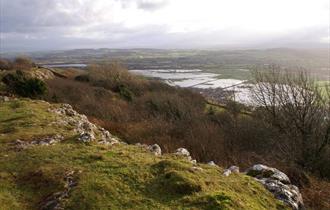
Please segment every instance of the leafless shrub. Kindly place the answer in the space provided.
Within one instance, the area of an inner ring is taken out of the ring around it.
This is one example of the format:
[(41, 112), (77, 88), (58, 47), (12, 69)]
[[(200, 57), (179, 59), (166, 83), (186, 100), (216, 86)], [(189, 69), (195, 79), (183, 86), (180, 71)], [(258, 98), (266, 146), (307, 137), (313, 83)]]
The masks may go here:
[(15, 59), (13, 63), (13, 68), (19, 70), (29, 70), (31, 68), (36, 66), (36, 65), (30, 58), (23, 56), (22, 56), (15, 58)]
[(0, 70), (8, 70), (12, 69), (12, 64), (9, 60), (0, 58)]
[(261, 108), (264, 120), (277, 128), (281, 134), (285, 137), (285, 141), (275, 145), (283, 152), (286, 157), (295, 161), (303, 167), (313, 171), (319, 171), (317, 162), (324, 157), (325, 153), (330, 141), (330, 108), (329, 100), (323, 96), (320, 87), (313, 78), (303, 71), (295, 74), (291, 74), (287, 71), (281, 69), (277, 66), (272, 66), (266, 71), (259, 71), (257, 69), (254, 73), (255, 82), (255, 86), (252, 90), (255, 104)]

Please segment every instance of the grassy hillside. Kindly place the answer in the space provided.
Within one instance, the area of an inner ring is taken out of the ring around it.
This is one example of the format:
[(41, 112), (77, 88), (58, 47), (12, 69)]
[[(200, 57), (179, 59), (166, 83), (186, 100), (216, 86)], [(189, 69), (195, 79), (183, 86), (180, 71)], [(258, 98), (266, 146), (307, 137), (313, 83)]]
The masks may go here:
[[(282, 203), (276, 200), (262, 185), (245, 175), (233, 175), (226, 177), (222, 175), (223, 169), (205, 164), (194, 165), (186, 159), (170, 154), (156, 156), (143, 147), (123, 144), (105, 145), (93, 143), (81, 143), (77, 140), (77, 135), (73, 128), (57, 122), (61, 120), (61, 116), (48, 110), (60, 105), (52, 105), (42, 101), (19, 99), (0, 103), (0, 201), (2, 210), (29, 209), (53, 209), (49, 203), (55, 198), (61, 207), (67, 209), (185, 209), (285, 209)], [(39, 145), (29, 146), (23, 149), (18, 149), (14, 143), (16, 139), (26, 142), (60, 133), (65, 139), (57, 144), (45, 146)], [(61, 193), (66, 195), (58, 198)]]

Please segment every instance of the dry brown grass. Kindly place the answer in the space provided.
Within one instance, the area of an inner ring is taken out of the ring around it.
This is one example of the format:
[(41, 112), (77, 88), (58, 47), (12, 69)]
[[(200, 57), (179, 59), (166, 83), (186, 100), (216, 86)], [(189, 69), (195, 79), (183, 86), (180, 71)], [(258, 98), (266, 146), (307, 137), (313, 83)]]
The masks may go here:
[(301, 191), (303, 195), (304, 201), (308, 208), (314, 210), (329, 210), (330, 208), (330, 183), (327, 181), (316, 179), (318, 178), (311, 177), (310, 180), (311, 182), (310, 187), (303, 188)]

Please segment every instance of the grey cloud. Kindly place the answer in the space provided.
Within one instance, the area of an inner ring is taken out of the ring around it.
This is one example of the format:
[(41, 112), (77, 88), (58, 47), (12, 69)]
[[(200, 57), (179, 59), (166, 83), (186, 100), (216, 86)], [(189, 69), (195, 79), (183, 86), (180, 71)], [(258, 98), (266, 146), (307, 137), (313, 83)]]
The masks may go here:
[(119, 2), (120, 2), (123, 8), (129, 8), (127, 7), (135, 6), (139, 9), (147, 11), (155, 11), (160, 9), (168, 5), (169, 1), (169, 0), (132, 0), (115, 0)]
[(150, 0), (146, 1), (144, 1), (142, 0), (137, 3), (139, 9), (141, 9), (150, 11), (154, 11), (162, 8), (168, 4), (168, 1), (166, 0), (164, 0), (156, 2)]
[[(94, 31), (100, 31), (104, 28), (107, 28), (101, 33), (104, 37), (99, 39), (67, 37), (62, 34), (65, 34), (65, 29), (55, 29), (35, 35), (34, 33), (27, 34), (32, 37), (25, 38), (26, 34), (10, 34), (3, 43), (2, 48), (8, 50), (43, 50), (62, 49), (85, 48), (194, 48), (217, 47), (225, 48), (238, 47), (260, 48), (279, 47), (324, 47), (317, 42), (320, 38), (318, 31), (323, 29), (311, 28), (305, 31), (295, 31), (282, 37), (265, 37), (259, 36), (253, 37), (247, 37), (242, 33), (235, 31), (228, 31), (226, 30), (213, 32), (209, 32), (169, 34), (167, 27), (154, 25), (134, 29), (122, 27), (121, 25), (113, 25), (109, 24), (108, 26), (96, 26), (85, 31), (84, 33), (88, 34)], [(296, 35), (301, 33), (300, 38)]]
[[(87, 16), (86, 12), (73, 10), (79, 6), (80, 6), (78, 1), (72, 0), (7, 0), (2, 3), (3, 8), (1, 15), (1, 26), (0, 30), (4, 33), (13, 32), (21, 33), (28, 32), (36, 32), (51, 27), (61, 27), (79, 25), (87, 21), (85, 17)], [(65, 8), (73, 12), (68, 13), (60, 9)]]
[[(0, 19), (0, 30), (1, 34), (0, 43), (0, 51), (27, 50), (44, 50), (59, 49), (82, 48), (96, 48), (100, 47), (119, 48), (144, 47), (155, 48), (198, 48), (220, 46), (228, 45), (233, 46), (246, 46), (251, 47), (258, 46), (265, 47), (316, 46), (321, 38), (329, 36), (327, 27), (318, 27), (308, 28), (298, 31), (292, 31), (282, 36), (267, 36), (255, 34), (248, 36), (244, 32), (231, 29), (216, 31), (208, 31), (188, 33), (168, 33), (169, 29), (168, 26), (160, 25), (146, 25), (142, 27), (128, 28), (123, 24), (104, 21), (99, 24), (90, 24), (97, 16), (96, 12), (91, 9), (93, 5), (93, 0), (86, 0), (82, 1), (72, 0), (0, 0), (3, 8)], [(114, 0), (121, 3), (123, 7), (133, 7), (152, 12), (166, 6), (167, 0), (160, 1), (142, 0)], [(79, 29), (81, 36), (71, 33), (75, 28)]]

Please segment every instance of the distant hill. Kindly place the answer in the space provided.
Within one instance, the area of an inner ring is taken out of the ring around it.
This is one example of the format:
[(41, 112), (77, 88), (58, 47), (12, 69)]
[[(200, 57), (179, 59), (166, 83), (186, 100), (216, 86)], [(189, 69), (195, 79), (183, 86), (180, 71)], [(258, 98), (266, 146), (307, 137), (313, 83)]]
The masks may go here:
[[(324, 80), (329, 79), (329, 53), (327, 49), (293, 49), (285, 48), (263, 49), (227, 50), (184, 50), (144, 49), (81, 49), (62, 51), (36, 52), (26, 54), (34, 59), (37, 63), (42, 64), (67, 63), (89, 63), (102, 62), (114, 60), (120, 61), (126, 65), (128, 69), (191, 69), (198, 68), (204, 70), (228, 74), (228, 71), (243, 68), (252, 68), (259, 65), (272, 64), (277, 64), (286, 67), (301, 67), (312, 71), (315, 75)], [(10, 54), (3, 54), (0, 56), (15, 58), (18, 54), (12, 53)], [(234, 77), (237, 75), (234, 71), (233, 75)]]

